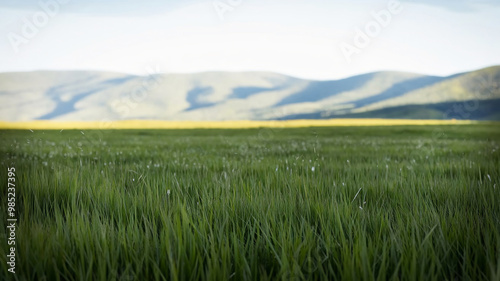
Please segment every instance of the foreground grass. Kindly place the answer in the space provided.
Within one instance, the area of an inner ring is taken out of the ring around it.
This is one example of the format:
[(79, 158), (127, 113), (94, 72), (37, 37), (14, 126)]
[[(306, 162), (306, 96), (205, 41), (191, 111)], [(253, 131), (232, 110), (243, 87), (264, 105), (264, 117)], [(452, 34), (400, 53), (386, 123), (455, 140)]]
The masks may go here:
[(413, 280), (500, 280), (500, 155), (500, 127), (493, 125), (461, 125), (455, 126), (339, 127), (329, 128), (218, 130), (31, 131), (1, 131), (1, 184), (0, 220), (6, 224), (7, 167), (16, 167), (18, 216), (17, 245), (18, 257), (15, 276), (7, 272), (6, 258), (7, 248), (5, 226), (0, 232), (0, 279), (37, 280), (254, 280), (274, 279)]

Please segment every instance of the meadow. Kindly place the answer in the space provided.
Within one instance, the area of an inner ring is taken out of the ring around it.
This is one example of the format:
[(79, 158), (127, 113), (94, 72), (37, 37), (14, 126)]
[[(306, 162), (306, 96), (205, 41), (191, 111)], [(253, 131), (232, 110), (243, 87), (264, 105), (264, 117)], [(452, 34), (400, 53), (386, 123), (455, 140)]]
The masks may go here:
[(0, 222), (7, 225), (7, 169), (15, 166), (17, 227), (16, 234), (16, 274), (9, 273), (6, 257), (8, 251), (6, 226), (0, 230), (0, 280), (438, 280), (500, 280), (500, 125), (495, 123), (453, 125), (218, 129), (109, 130), (0, 130)]

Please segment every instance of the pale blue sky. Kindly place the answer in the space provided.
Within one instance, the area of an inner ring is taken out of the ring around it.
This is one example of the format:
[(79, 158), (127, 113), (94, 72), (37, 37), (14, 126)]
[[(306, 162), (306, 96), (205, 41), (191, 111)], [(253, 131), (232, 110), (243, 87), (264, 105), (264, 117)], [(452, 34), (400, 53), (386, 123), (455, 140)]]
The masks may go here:
[[(0, 71), (63, 70), (101, 70), (140, 74), (145, 74), (153, 68), (165, 72), (195, 72), (216, 70), (231, 71), (272, 71), (311, 79), (332, 79), (379, 70), (395, 70), (444, 75), (500, 64), (500, 1), (438, 1), (424, 0), (400, 1), (403, 9), (399, 14), (394, 14), (389, 24), (347, 60), (340, 47), (343, 42), (352, 46), (357, 27), (363, 30), (373, 19), (371, 12), (387, 9), (388, 0), (373, 0), (369, 1), (301, 0), (276, 1), (264, 0), (240, 0), (241, 4), (226, 12), (222, 21), (211, 1), (96, 1), (70, 1), (58, 6), (59, 11), (44, 19), (39, 1), (3, 0), (0, 4)], [(31, 39), (23, 35), (23, 28), (35, 21), (37, 16), (40, 24), (38, 30), (29, 34)], [(220, 3), (234, 3), (238, 0), (220, 0)], [(57, 0), (41, 0), (45, 3)]]

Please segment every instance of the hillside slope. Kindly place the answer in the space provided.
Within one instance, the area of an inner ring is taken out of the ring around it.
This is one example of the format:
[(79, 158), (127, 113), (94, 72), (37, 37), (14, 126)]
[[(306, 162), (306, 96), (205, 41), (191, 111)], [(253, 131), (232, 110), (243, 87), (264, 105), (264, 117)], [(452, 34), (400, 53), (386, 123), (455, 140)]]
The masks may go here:
[[(444, 115), (442, 107), (455, 102), (492, 100), (500, 99), (500, 65), (475, 71), (444, 77), (389, 71), (364, 74), (333, 81), (318, 81), (306, 80), (269, 72), (209, 72), (189, 74), (157, 74), (146, 76), (90, 71), (48, 71), (0, 73), (0, 120), (7, 121), (49, 120), (86, 121), (143, 119), (172, 120), (253, 120), (311, 118), (337, 118), (342, 116), (379, 117), (391, 107), (393, 118), (412, 118), (423, 115), (448, 117)], [(481, 118), (493, 118), (497, 110), (490, 106), (482, 107)], [(478, 114), (470, 114), (472, 119)]]

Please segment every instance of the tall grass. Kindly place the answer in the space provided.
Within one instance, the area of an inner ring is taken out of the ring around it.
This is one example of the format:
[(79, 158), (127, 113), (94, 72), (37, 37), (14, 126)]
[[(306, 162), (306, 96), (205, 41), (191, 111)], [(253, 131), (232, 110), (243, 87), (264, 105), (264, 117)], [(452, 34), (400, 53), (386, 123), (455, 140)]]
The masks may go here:
[(500, 129), (492, 125), (462, 125), (458, 126), (436, 126), (276, 129), (219, 130), (130, 130), (106, 131), (98, 138), (87, 137), (90, 131), (1, 131), (1, 189), (0, 221), (6, 222), (7, 167), (14, 166), (17, 172), (18, 214), (17, 244), (18, 258), (15, 276), (7, 272), (5, 226), (0, 232), (1, 280), (304, 280), (500, 280)]

